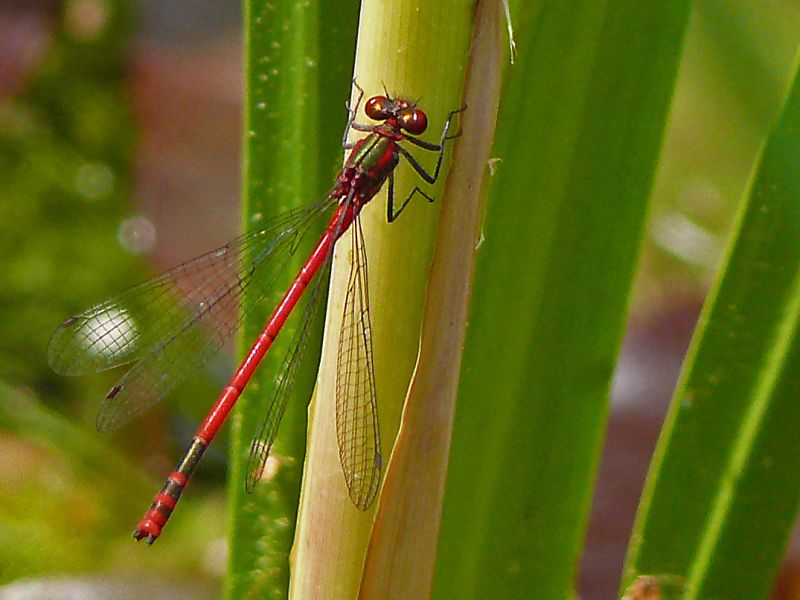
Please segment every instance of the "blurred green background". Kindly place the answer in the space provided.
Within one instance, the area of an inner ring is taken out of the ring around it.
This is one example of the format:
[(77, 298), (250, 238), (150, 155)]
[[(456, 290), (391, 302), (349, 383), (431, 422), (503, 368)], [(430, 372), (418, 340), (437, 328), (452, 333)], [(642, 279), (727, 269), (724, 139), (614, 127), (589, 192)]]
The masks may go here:
[[(113, 436), (94, 431), (94, 411), (119, 372), (79, 378), (58, 377), (46, 367), (46, 349), (50, 334), (65, 317), (237, 235), (241, 82), (241, 17), (236, 3), (78, 0), (0, 2), (0, 278), (0, 584), (14, 585), (26, 579), (75, 577), (106, 592), (98, 597), (124, 597), (125, 582), (153, 585), (153, 596), (216, 597), (225, 565), (225, 438), (212, 447), (167, 535), (150, 551), (132, 542), (129, 534), (230, 370), (231, 356), (223, 356), (160, 407)], [(800, 7), (793, 2), (705, 1), (695, 3), (659, 170), (628, 335), (617, 373), (610, 423), (579, 584), (582, 598), (612, 598), (646, 467), (697, 314), (761, 143), (780, 106), (800, 32)], [(775, 597), (800, 598), (800, 543), (791, 547)]]

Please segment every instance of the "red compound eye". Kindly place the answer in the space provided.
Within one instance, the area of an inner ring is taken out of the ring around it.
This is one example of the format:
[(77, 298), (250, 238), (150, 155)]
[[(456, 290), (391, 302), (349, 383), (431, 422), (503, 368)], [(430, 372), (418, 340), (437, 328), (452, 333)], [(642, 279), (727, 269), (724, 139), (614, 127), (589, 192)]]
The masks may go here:
[(392, 101), (388, 98), (384, 96), (374, 96), (369, 99), (366, 104), (364, 109), (367, 116), (372, 119), (380, 121), (385, 120), (391, 116)]
[(413, 135), (419, 135), (427, 129), (427, 117), (423, 111), (418, 109), (412, 109), (414, 110), (404, 112), (399, 118), (400, 124), (403, 129)]

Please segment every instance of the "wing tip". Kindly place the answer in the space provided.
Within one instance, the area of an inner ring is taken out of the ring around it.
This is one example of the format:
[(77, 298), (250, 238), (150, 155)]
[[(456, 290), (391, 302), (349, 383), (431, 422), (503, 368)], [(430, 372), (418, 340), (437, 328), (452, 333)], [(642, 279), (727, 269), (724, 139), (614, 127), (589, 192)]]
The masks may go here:
[[(110, 404), (120, 394), (124, 388), (124, 384), (117, 384), (111, 388), (105, 397), (100, 409), (97, 414), (95, 423), (97, 431), (103, 433), (111, 431), (120, 427), (127, 420), (119, 421), (119, 406)], [(115, 406), (115, 409), (109, 411), (109, 406)]]
[(269, 457), (272, 444), (264, 442), (260, 437), (256, 437), (251, 442), (248, 466), (245, 482), (245, 489), (247, 493), (253, 493), (258, 483), (263, 478), (267, 461)]
[(66, 330), (70, 330), (77, 324), (79, 320), (77, 316), (70, 316), (59, 325), (52, 335), (49, 342), (47, 352), (47, 359), (48, 365), (56, 374), (67, 376), (76, 374), (74, 359), (68, 351), (69, 344), (64, 344), (64, 337)]
[(352, 478), (345, 477), (348, 489), (348, 494), (354, 506), (360, 511), (365, 512), (372, 506), (378, 494), (380, 488), (382, 469), (381, 471), (382, 460), (380, 452), (376, 452), (373, 463), (373, 467), (366, 478), (359, 477), (353, 474)]

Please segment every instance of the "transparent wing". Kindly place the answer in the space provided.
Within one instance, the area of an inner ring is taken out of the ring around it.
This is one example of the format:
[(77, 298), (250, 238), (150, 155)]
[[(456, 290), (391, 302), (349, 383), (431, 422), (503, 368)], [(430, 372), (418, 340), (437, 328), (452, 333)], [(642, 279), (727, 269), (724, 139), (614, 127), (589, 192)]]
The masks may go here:
[(242, 236), (219, 249), (200, 256), (126, 292), (65, 321), (54, 333), (48, 349), (49, 364), (58, 373), (72, 375), (105, 370), (123, 364), (135, 362), (133, 367), (112, 389), (102, 404), (97, 419), (98, 430), (109, 430), (120, 426), (164, 397), (180, 382), (202, 365), (238, 327), (243, 316), (238, 309), (240, 298), (247, 289), (258, 301), (266, 295), (296, 249), (299, 241), (315, 220), (334, 204), (334, 200), (327, 198), (317, 204), (288, 212), (273, 219), (260, 231)]
[(336, 401), (336, 420), (340, 459), (351, 500), (359, 510), (366, 510), (374, 500), (380, 480), (381, 464), (379, 431), (369, 309), (369, 297), (367, 279), (367, 260), (360, 220), (356, 218), (352, 231), (352, 262), (341, 328), (337, 360)]
[[(278, 379), (278, 387), (272, 400), (269, 405), (263, 422), (251, 445), (246, 482), (246, 490), (251, 493), (262, 476), (294, 383), (298, 366), (301, 362), (311, 332), (321, 311), (319, 310), (322, 304), (319, 300), (324, 282), (328, 281), (335, 242), (328, 252), (298, 326), (283, 362)], [(335, 226), (334, 240), (338, 240), (343, 224), (343, 215)], [(352, 195), (345, 200), (352, 203)]]
[(330, 272), (330, 254), (317, 278), (312, 293), (305, 307), (289, 348), (283, 362), (277, 379), (278, 387), (268, 407), (267, 412), (258, 433), (253, 440), (251, 446), (245, 488), (251, 493), (262, 476), (294, 383), (297, 371), (304, 355), (308, 340), (321, 313), (320, 308), (324, 303), (318, 301), (322, 295), (321, 290)]

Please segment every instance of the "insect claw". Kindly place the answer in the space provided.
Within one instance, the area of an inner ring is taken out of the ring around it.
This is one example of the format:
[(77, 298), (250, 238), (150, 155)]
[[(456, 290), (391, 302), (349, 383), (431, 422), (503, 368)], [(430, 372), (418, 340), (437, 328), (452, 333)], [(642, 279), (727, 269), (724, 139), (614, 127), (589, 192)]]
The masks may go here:
[(148, 534), (145, 530), (140, 527), (133, 531), (133, 538), (140, 541), (146, 538), (146, 544), (151, 547), (158, 537), (152, 533)]

